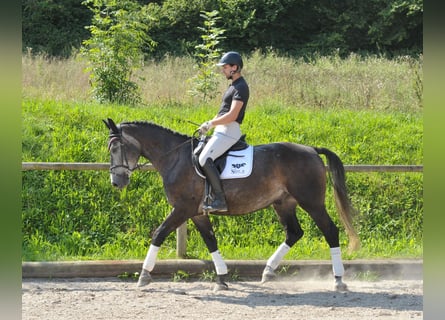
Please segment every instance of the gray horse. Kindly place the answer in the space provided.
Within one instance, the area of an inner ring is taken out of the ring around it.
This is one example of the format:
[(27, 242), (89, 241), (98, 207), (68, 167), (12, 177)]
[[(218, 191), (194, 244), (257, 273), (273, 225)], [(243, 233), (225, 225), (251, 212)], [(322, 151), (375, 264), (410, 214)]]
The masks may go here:
[[(286, 239), (268, 260), (262, 275), (263, 282), (273, 279), (275, 270), (286, 253), (304, 234), (296, 216), (297, 205), (304, 209), (312, 218), (323, 234), (330, 248), (334, 277), (334, 288), (339, 291), (348, 290), (342, 279), (344, 271), (339, 242), (339, 230), (328, 215), (325, 205), (326, 177), (326, 168), (319, 154), (326, 156), (333, 184), (336, 206), (349, 239), (349, 250), (359, 249), (360, 242), (353, 226), (353, 217), (355, 212), (348, 198), (346, 189), (344, 167), (338, 156), (328, 149), (313, 147), (290, 143), (281, 142), (254, 146), (254, 163), (251, 175), (247, 178), (222, 180), (229, 211), (222, 213), (212, 213), (235, 216), (254, 212), (272, 205), (286, 233)], [(108, 148), (111, 156), (110, 176), (112, 185), (118, 188), (123, 188), (129, 184), (131, 173), (138, 168), (139, 157), (143, 157), (150, 161), (162, 177), (167, 198), (173, 209), (160, 226), (155, 230), (138, 282), (138, 287), (148, 285), (152, 279), (150, 273), (154, 268), (158, 250), (168, 235), (190, 218), (200, 233), (210, 253), (216, 269), (216, 289), (228, 289), (225, 278), (228, 273), (227, 267), (219, 252), (217, 243), (209, 217), (203, 213), (202, 206), (205, 186), (204, 179), (197, 174), (192, 162), (192, 154), (196, 139), (149, 122), (126, 122), (116, 125), (110, 118), (104, 121), (109, 130)]]

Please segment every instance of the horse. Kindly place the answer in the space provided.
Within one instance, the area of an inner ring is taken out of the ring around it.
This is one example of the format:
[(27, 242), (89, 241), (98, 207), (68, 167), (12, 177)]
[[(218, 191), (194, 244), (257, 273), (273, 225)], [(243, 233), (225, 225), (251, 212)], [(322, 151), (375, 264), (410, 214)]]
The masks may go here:
[[(327, 181), (327, 169), (320, 154), (326, 157), (333, 187), (336, 206), (341, 221), (348, 236), (349, 250), (357, 250), (361, 244), (353, 225), (354, 216), (357, 212), (352, 205), (347, 193), (343, 163), (337, 155), (328, 149), (287, 142), (277, 142), (253, 146), (254, 161), (251, 174), (247, 178), (222, 180), (228, 211), (211, 213), (233, 216), (248, 214), (270, 206), (274, 209), (285, 231), (285, 240), (268, 260), (262, 274), (262, 283), (272, 280), (276, 277), (275, 271), (286, 253), (304, 234), (296, 215), (297, 205), (308, 213), (322, 233), (330, 248), (334, 279), (334, 290), (339, 291), (347, 290), (347, 286), (343, 281), (344, 269), (339, 241), (339, 230), (330, 217), (325, 207), (325, 196)], [(168, 235), (189, 219), (191, 219), (202, 237), (211, 256), (216, 270), (215, 290), (229, 289), (225, 279), (228, 274), (227, 266), (219, 252), (217, 242), (209, 216), (202, 208), (206, 180), (196, 172), (192, 158), (194, 147), (198, 141), (197, 137), (185, 135), (151, 122), (143, 121), (123, 122), (118, 125), (111, 119), (103, 120), (109, 130), (108, 147), (110, 155), (110, 179), (113, 186), (121, 189), (129, 185), (132, 172), (140, 167), (138, 160), (142, 157), (149, 161), (161, 176), (167, 200), (172, 207), (171, 212), (154, 232), (139, 276), (137, 287), (143, 287), (152, 282), (151, 272), (155, 266), (158, 250)]]

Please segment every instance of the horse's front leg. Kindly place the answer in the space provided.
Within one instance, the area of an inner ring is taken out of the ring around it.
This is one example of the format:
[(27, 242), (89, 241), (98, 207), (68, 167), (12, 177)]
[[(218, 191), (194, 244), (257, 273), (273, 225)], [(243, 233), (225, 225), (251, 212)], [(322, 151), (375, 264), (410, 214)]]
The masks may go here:
[(228, 273), (227, 266), (222, 257), (218, 249), (217, 242), (209, 217), (206, 215), (199, 215), (191, 218), (201, 235), (211, 255), (217, 274), (215, 290), (227, 290), (228, 286), (225, 280)]
[(137, 286), (140, 287), (148, 285), (152, 280), (150, 273), (154, 268), (158, 252), (160, 247), (168, 235), (172, 232), (188, 219), (183, 215), (178, 214), (178, 210), (174, 208), (168, 216), (164, 221), (155, 231), (153, 235), (151, 244), (149, 248), (145, 259), (143, 263), (141, 274), (140, 274)]

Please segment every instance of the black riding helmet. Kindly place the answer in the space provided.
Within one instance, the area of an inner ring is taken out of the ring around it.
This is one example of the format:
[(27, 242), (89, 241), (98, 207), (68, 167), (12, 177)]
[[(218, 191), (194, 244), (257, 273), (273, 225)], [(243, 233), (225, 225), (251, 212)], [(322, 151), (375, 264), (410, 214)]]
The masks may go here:
[(233, 51), (229, 51), (222, 56), (220, 60), (217, 64), (217, 66), (222, 66), (226, 64), (233, 65), (237, 65), (238, 67), (238, 71), (240, 71), (243, 67), (243, 62), (241, 56), (238, 52)]

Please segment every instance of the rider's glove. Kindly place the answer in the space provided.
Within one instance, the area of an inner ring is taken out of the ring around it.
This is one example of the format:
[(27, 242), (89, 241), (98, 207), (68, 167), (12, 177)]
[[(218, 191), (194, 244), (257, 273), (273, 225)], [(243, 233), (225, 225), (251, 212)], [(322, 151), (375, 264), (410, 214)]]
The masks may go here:
[(198, 130), (200, 135), (204, 135), (213, 127), (211, 121), (207, 121), (200, 125), (200, 126)]

